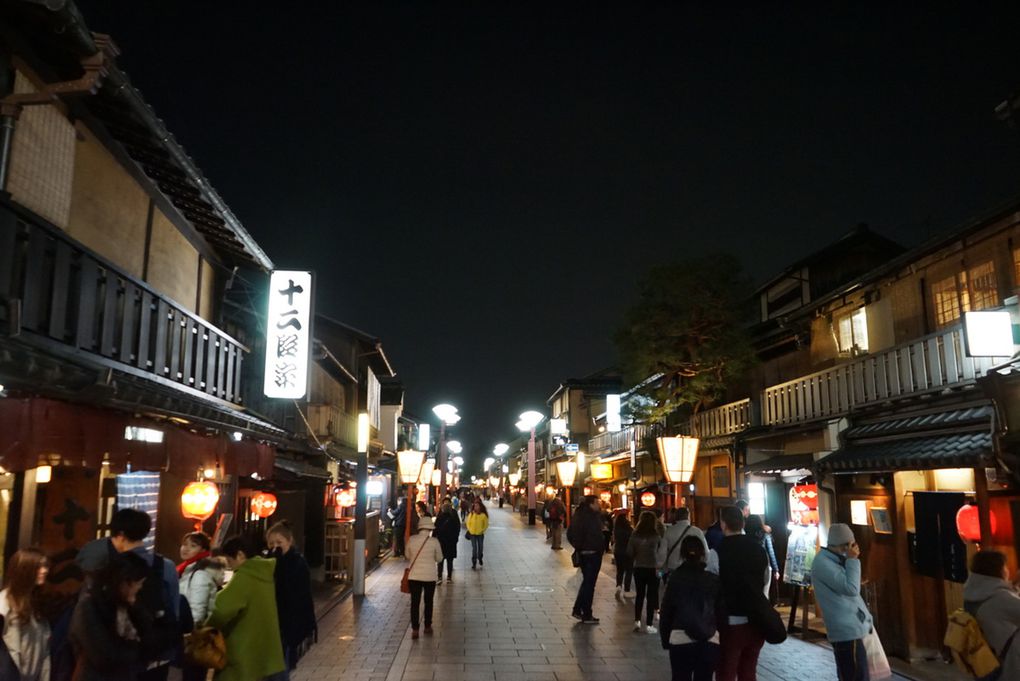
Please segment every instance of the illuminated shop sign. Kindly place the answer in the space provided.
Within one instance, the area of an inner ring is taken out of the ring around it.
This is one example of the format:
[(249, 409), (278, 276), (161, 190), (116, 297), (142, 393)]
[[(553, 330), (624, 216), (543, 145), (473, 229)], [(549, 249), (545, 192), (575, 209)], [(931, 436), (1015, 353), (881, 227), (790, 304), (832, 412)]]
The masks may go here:
[(269, 398), (302, 399), (306, 393), (311, 341), (312, 273), (305, 271), (273, 271), (270, 282), (267, 327), (264, 393)]

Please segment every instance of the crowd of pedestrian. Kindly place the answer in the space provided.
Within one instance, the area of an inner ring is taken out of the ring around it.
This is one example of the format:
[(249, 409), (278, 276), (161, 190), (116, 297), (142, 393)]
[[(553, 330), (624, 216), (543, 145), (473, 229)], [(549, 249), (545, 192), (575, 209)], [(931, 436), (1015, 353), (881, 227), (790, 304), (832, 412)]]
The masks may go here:
[[(43, 612), (41, 592), (49, 571), (48, 559), (39, 549), (27, 548), (15, 552), (7, 564), (0, 599), (0, 678), (4, 681), (166, 681), (172, 667), (179, 667), (184, 681), (204, 681), (213, 673), (216, 681), (286, 681), (307, 644), (314, 640), (316, 625), (309, 568), (294, 543), (294, 536), (288, 522), (277, 523), (261, 538), (235, 536), (214, 549), (208, 534), (190, 531), (181, 539), (179, 564), (145, 546), (153, 524), (149, 515), (139, 509), (119, 509), (110, 520), (110, 536), (91, 541), (79, 551), (75, 561), (84, 585), (57, 614)], [(204, 632), (200, 638), (219, 648), (220, 662), (214, 668), (202, 663), (209, 656), (195, 656), (190, 639)]]

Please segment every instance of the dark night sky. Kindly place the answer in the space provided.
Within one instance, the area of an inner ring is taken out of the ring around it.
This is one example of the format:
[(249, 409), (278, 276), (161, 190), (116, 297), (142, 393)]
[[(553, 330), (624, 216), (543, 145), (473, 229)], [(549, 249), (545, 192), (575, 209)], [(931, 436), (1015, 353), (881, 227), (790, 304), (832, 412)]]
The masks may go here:
[(1020, 133), (995, 120), (993, 108), (1020, 85), (1017, 8), (993, 12), (862, 9), (698, 8), (628, 2), (608, 10), (487, 2), (467, 6), (397, 3), (272, 5), (198, 2), (94, 2), (79, 3), (92, 29), (111, 33), (124, 52), (119, 62), (278, 266), (317, 270), (319, 310), (379, 336), (408, 390), (408, 408), (421, 415), (441, 399), (458, 405), (464, 418), (456, 431), (476, 461), (497, 441), (511, 437), (518, 412), (543, 404), (561, 380), (615, 363), (610, 337), (641, 270), (651, 262), (714, 250), (732, 250), (758, 280), (863, 222), (908, 246), (996, 204), (1020, 190)]

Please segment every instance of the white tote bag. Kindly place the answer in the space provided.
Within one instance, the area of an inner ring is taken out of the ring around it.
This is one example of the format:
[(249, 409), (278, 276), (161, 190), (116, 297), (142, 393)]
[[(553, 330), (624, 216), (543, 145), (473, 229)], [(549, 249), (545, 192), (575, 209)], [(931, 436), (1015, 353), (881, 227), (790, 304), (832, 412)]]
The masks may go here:
[(892, 672), (881, 642), (876, 630), (872, 628), (871, 632), (864, 637), (863, 641), (868, 660), (870, 681), (881, 681), (892, 678)]

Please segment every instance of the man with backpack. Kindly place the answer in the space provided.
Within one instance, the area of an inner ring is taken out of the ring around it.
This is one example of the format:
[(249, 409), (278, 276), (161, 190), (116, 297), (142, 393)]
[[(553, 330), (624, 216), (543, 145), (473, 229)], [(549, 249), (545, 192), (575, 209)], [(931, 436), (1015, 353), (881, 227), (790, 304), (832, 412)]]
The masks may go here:
[[(973, 556), (968, 579), (964, 586), (964, 612), (956, 611), (950, 619), (950, 628), (946, 636), (946, 644), (951, 648), (958, 663), (971, 674), (983, 678), (996, 678), (1002, 681), (1020, 678), (1020, 642), (1016, 641), (1020, 627), (1020, 599), (1009, 580), (1006, 557), (1001, 551), (981, 550)], [(951, 636), (954, 632), (954, 624), (968, 633), (967, 640), (963, 645), (954, 645)], [(994, 657), (987, 655), (989, 647)], [(993, 676), (997, 665), (998, 677)], [(967, 625), (975, 622), (977, 627)], [(982, 648), (986, 652), (980, 657)]]
[(678, 568), (672, 572), (661, 607), (660, 630), (662, 646), (669, 651), (673, 679), (687, 681), (711, 681), (718, 666), (720, 651), (719, 621), (723, 611), (723, 599), (719, 577), (706, 570), (706, 548), (703, 540), (688, 534), (677, 550), (681, 560)]
[(137, 603), (148, 612), (153, 622), (151, 633), (143, 643), (147, 659), (147, 669), (138, 676), (138, 681), (165, 681), (168, 677), (170, 664), (180, 650), (182, 637), (179, 584), (176, 568), (173, 562), (145, 548), (144, 542), (152, 527), (152, 521), (148, 514), (137, 509), (125, 508), (117, 511), (111, 520), (110, 527), (111, 536), (95, 540), (85, 545), (75, 560), (86, 575), (86, 587), (90, 587), (97, 572), (106, 566), (112, 556), (128, 552), (135, 553), (150, 566), (150, 572), (137, 596)]
[(868, 657), (863, 639), (872, 631), (872, 617), (861, 595), (861, 572), (860, 551), (851, 528), (847, 524), (837, 523), (829, 528), (827, 546), (817, 554), (812, 567), (811, 578), (816, 600), (822, 613), (827, 632), (827, 637), (833, 648), (839, 681), (869, 681)]
[(682, 564), (683, 558), (680, 549), (681, 543), (687, 536), (696, 537), (701, 541), (704, 548), (704, 556), (708, 555), (709, 549), (705, 535), (701, 530), (690, 523), (690, 513), (688, 508), (684, 507), (672, 510), (674, 522), (666, 527), (665, 533), (658, 547), (657, 563), (662, 571), (664, 584), (668, 584), (669, 575)]

